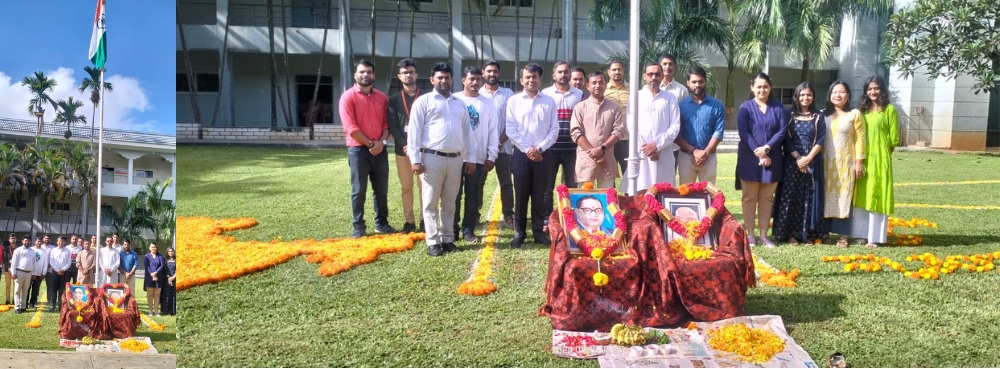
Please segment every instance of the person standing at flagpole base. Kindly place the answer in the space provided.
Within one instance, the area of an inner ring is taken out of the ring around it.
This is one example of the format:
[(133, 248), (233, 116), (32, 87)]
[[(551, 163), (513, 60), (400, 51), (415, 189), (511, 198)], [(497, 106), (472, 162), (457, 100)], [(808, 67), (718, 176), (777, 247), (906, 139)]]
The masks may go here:
[(660, 81), (663, 76), (662, 68), (659, 64), (651, 63), (645, 67), (643, 76), (647, 86), (637, 92), (638, 97), (637, 106), (632, 111), (644, 118), (637, 127), (639, 159), (636, 163), (638, 175), (635, 187), (624, 192), (642, 194), (649, 187), (656, 183), (666, 182), (676, 184), (674, 169), (675, 160), (671, 148), (680, 130), (680, 116), (676, 98), (673, 94), (660, 89)]

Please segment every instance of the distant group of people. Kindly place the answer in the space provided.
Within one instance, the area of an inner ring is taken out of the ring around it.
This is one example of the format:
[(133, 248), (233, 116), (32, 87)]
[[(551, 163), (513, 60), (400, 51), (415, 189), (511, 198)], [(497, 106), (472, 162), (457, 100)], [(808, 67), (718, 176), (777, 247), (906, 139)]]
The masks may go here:
[[(10, 305), (12, 301), (17, 314), (36, 307), (42, 281), (46, 281), (49, 312), (59, 311), (67, 283), (102, 286), (106, 284), (124, 283), (134, 292), (138, 261), (138, 248), (132, 248), (128, 239), (119, 243), (119, 236), (115, 234), (105, 239), (105, 246), (95, 250), (97, 235), (87, 239), (79, 235), (72, 235), (69, 240), (64, 236), (58, 238), (55, 245), (50, 244), (50, 234), (36, 239), (32, 247), (31, 236), (25, 235), (21, 240), (21, 246), (17, 247), (17, 234), (11, 233), (0, 248), (3, 257), (0, 261), (0, 276), (6, 277), (6, 304)], [(176, 314), (176, 256), (173, 248), (169, 248), (165, 257), (158, 253), (156, 243), (149, 243), (149, 253), (143, 257), (144, 283), (150, 315)]]
[[(478, 242), (474, 229), (479, 220), (488, 173), (496, 169), (504, 222), (516, 231), (510, 245), (517, 249), (526, 243), (529, 211), (534, 242), (548, 246), (547, 220), (553, 208), (553, 190), (561, 167), (561, 182), (572, 188), (593, 181), (598, 189), (611, 187), (631, 167), (636, 177), (635, 187), (622, 180), (621, 190), (637, 194), (656, 183), (716, 182), (717, 170), (716, 149), (723, 139), (725, 112), (722, 102), (706, 94), (707, 75), (701, 67), (688, 70), (686, 86), (675, 79), (676, 59), (668, 53), (643, 68), (644, 87), (638, 91), (636, 108), (628, 108), (629, 90), (622, 61), (612, 61), (607, 71), (590, 73), (561, 61), (553, 65), (553, 85), (542, 89), (543, 67), (533, 62), (519, 70), (520, 93), (500, 86), (500, 64), (494, 61), (464, 68), (457, 77), (448, 63), (436, 63), (431, 69), (432, 92), (417, 89), (418, 72), (413, 59), (402, 59), (395, 68), (403, 90), (388, 96), (374, 88), (374, 65), (365, 59), (355, 65), (355, 85), (342, 95), (338, 109), (345, 129), (352, 186), (353, 238), (368, 234), (363, 212), (369, 183), (374, 193), (375, 227), (380, 234), (397, 232), (388, 222), (388, 138), (393, 138), (405, 220), (402, 233), (424, 230), (431, 257), (458, 250), (455, 241)], [(898, 141), (894, 108), (888, 104), (884, 81), (874, 76), (871, 83), (878, 86), (862, 104), (863, 113), (850, 109), (850, 94), (833, 96), (822, 114), (811, 101), (816, 94), (808, 83), (796, 90), (796, 104), (809, 103), (789, 111), (770, 96), (770, 78), (762, 73), (753, 78), (752, 97), (739, 108), (738, 125), (741, 138), (736, 171), (743, 191), (744, 222), (752, 244), (756, 244), (754, 219), (760, 219), (761, 243), (772, 247), (767, 231), (776, 193), (779, 200), (775, 237), (795, 243), (831, 230), (846, 236), (860, 234), (862, 226), (882, 221), (882, 237), (866, 232), (869, 243), (885, 242), (886, 214), (891, 213), (891, 162), (886, 158)], [(638, 114), (637, 141), (638, 157), (627, 163), (629, 144), (625, 115)], [(415, 185), (421, 196), (421, 221), (418, 229), (413, 207)], [(830, 167), (816, 170), (812, 160), (822, 153)], [(839, 81), (831, 87), (831, 96), (845, 92), (847, 85)], [(463, 90), (451, 92), (453, 78), (461, 79)], [(824, 216), (817, 219), (802, 220), (817, 211)], [(842, 168), (845, 162), (860, 163), (861, 167)], [(837, 205), (858, 204), (834, 209), (828, 204), (833, 200)], [(857, 121), (861, 130), (845, 130)], [(858, 174), (857, 168), (867, 169), (867, 177)], [(865, 152), (879, 157), (865, 161)], [(864, 134), (885, 137), (865, 140)], [(875, 141), (884, 148), (869, 147)], [(842, 219), (832, 223), (824, 219)]]

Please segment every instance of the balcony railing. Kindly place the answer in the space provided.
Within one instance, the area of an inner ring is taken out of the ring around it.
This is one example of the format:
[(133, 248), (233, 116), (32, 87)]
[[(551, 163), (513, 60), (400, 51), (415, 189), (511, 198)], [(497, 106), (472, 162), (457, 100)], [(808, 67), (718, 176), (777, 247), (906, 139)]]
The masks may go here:
[[(115, 175), (102, 175), (102, 183), (124, 184), (128, 184), (128, 175), (117, 174)], [(133, 178), (133, 185), (137, 185), (142, 186), (147, 184), (152, 183), (158, 180), (162, 183), (166, 181), (169, 178)], [(172, 180), (169, 187), (174, 187), (174, 183)]]
[[(296, 6), (284, 6), (284, 19), (286, 27), (305, 28), (324, 28), (328, 23), (330, 29), (338, 29), (338, 7), (332, 6), (329, 10), (330, 18), (326, 17), (328, 9), (324, 7)], [(239, 4), (231, 4), (229, 8), (231, 25), (238, 26), (245, 26), (268, 27), (268, 19), (267, 5)], [(272, 13), (274, 26), (280, 28), (282, 24), (282, 6), (273, 6)], [(212, 14), (216, 14), (213, 9)]]
[[(103, 135), (105, 142), (112, 141), (166, 145), (172, 146), (175, 145), (175, 136), (171, 135), (104, 128)], [(24, 133), (35, 134), (37, 127), (37, 122), (33, 121), (14, 119), (0, 118), (0, 130), (6, 130)], [(93, 129), (89, 126), (70, 126), (70, 130), (72, 134), (72, 139), (81, 141), (88, 140), (92, 137), (97, 137), (99, 133), (97, 129)], [(51, 135), (62, 137), (67, 129), (65, 124), (60, 124), (46, 121), (41, 133)]]

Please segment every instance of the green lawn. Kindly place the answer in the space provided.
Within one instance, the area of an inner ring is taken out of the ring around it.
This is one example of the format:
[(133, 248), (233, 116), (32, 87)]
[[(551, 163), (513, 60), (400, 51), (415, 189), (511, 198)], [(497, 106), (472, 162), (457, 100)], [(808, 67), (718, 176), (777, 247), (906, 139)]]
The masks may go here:
[[(16, 315), (13, 309), (0, 314), (0, 326), (3, 332), (0, 336), (0, 348), (13, 349), (46, 350), (73, 351), (59, 346), (58, 324), (59, 313), (50, 313), (46, 307), (41, 318), (41, 327), (33, 329), (25, 327), (25, 324), (31, 321), (36, 311), (29, 311)], [(150, 317), (154, 322), (168, 325), (163, 331), (152, 331), (142, 323), (136, 332), (136, 336), (145, 336), (150, 338), (159, 353), (174, 353), (177, 342), (176, 316)], [(139, 311), (147, 313), (146, 293), (141, 289), (142, 282), (141, 278), (136, 281), (137, 290), (134, 292)], [(40, 301), (46, 294), (47, 288), (44, 280), (41, 285), (39, 299)]]
[[(462, 242), (463, 251), (438, 258), (427, 257), (422, 243), (409, 252), (381, 256), (378, 261), (329, 278), (319, 277), (316, 266), (301, 258), (237, 280), (182, 291), (179, 309), (185, 314), (178, 333), (178, 367), (219, 366), (328, 366), (597, 367), (597, 361), (559, 359), (547, 351), (551, 336), (550, 320), (536, 314), (543, 301), (549, 249), (535, 245), (519, 251), (506, 247), (513, 233), (504, 227), (493, 278), (500, 290), (486, 297), (459, 296), (455, 290), (467, 277), (476, 252)], [(844, 274), (840, 264), (822, 264), (820, 256), (845, 252), (832, 246), (758, 249), (759, 255), (780, 269), (801, 268), (797, 288), (785, 289), (763, 286), (748, 292), (747, 315), (781, 314), (793, 338), (820, 364), (834, 351), (843, 352), (854, 367), (993, 366), (1000, 361), (1000, 352), (993, 349), (993, 342), (1000, 334), (1000, 311), (994, 299), (1000, 292), (999, 273), (945, 275), (938, 281), (914, 281), (898, 273)], [(346, 150), (180, 146), (179, 159), (178, 216), (255, 217), (260, 225), (234, 234), (240, 240), (257, 240), (343, 237), (349, 235), (351, 218)], [(910, 253), (965, 254), (1000, 250), (1000, 210), (945, 210), (929, 208), (898, 208), (896, 217), (924, 217), (939, 223), (939, 230), (921, 230), (926, 246), (880, 248), (873, 253), (902, 261)], [(897, 183), (1000, 179), (1000, 157), (927, 153), (898, 153), (895, 160)], [(897, 186), (896, 203), (971, 205), (1000, 205), (1000, 184)], [(731, 177), (735, 154), (720, 156), (720, 185), (734, 202), (739, 199)], [(390, 168), (390, 222), (398, 228), (403, 224), (395, 167)], [(485, 194), (495, 194), (495, 177), (491, 175)], [(371, 230), (373, 218), (369, 196), (367, 220)], [(866, 253), (870, 250), (853, 246), (848, 252)]]

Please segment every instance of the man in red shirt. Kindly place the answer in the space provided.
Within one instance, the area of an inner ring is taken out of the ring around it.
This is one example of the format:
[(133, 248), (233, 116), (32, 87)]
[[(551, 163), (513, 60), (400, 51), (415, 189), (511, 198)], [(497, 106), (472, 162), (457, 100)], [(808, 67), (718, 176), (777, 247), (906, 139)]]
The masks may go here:
[(373, 63), (368, 60), (361, 60), (356, 64), (354, 76), (356, 84), (342, 94), (339, 103), (339, 114), (345, 131), (352, 188), (351, 198), (353, 217), (353, 238), (366, 236), (366, 225), (364, 219), (365, 198), (369, 180), (372, 187), (374, 200), (376, 232), (395, 234), (396, 230), (388, 224), (387, 192), (388, 188), (388, 157), (385, 148), (389, 134), (386, 110), (388, 102), (387, 96), (374, 88), (375, 73)]

